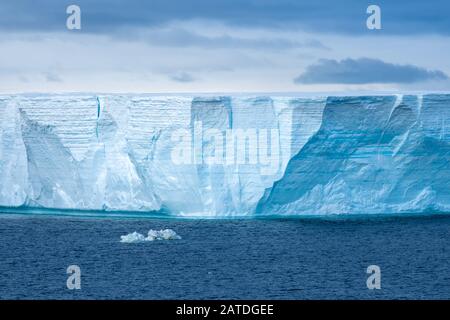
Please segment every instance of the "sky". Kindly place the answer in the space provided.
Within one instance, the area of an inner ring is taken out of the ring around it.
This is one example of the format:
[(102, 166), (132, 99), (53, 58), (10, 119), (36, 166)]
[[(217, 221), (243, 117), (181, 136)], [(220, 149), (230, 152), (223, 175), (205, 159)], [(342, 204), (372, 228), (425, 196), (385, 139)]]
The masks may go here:
[[(447, 91), (450, 87), (450, 2), (446, 0), (395, 0), (371, 1), (359, 0), (323, 1), (285, 0), (108, 0), (2, 0), (0, 4), (0, 93), (37, 92), (102, 92), (121, 93), (138, 92), (161, 93), (209, 92), (367, 92)], [(65, 11), (69, 5), (77, 5), (81, 12), (81, 29), (69, 30), (65, 24), (70, 15)], [(367, 29), (366, 20), (372, 15), (366, 11), (370, 4), (380, 7), (381, 29)]]

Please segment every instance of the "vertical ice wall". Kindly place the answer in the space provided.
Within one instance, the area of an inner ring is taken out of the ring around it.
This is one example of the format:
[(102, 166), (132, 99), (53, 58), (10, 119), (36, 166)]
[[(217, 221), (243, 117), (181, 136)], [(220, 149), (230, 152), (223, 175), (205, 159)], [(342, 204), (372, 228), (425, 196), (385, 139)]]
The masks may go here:
[(21, 118), (17, 108), (17, 103), (15, 98), (7, 97), (2, 97), (0, 100), (0, 204), (8, 206), (19, 206), (26, 202), (28, 191), (29, 193), (28, 180), (27, 163), (28, 161), (25, 146), (22, 139), (21, 126)]
[(223, 96), (213, 97), (129, 95), (43, 95), (37, 96), (0, 96), (0, 206), (24, 206), (89, 210), (163, 211), (171, 214), (208, 217), (262, 214), (304, 214), (448, 211), (450, 202), (449, 187), (450, 95), (341, 97), (318, 98), (251, 96)]
[(450, 119), (449, 96), (428, 95), (422, 98), (416, 96), (394, 97), (359, 97), (329, 98), (324, 111), (321, 128), (299, 153), (294, 156), (289, 163), (283, 178), (275, 182), (273, 187), (266, 190), (266, 194), (258, 206), (258, 213), (287, 214), (373, 213), (406, 212), (443, 212), (449, 210), (450, 196), (450, 141), (445, 123)]

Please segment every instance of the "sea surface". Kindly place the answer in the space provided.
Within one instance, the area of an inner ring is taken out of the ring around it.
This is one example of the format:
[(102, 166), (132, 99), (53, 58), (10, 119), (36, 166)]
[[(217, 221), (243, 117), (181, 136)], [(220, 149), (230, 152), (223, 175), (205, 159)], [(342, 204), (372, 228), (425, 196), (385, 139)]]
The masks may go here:
[[(450, 299), (450, 216), (322, 218), (209, 220), (83, 217), (0, 214), (0, 299)], [(152, 241), (137, 243), (120, 243), (120, 236), (136, 231), (146, 235), (149, 229), (158, 230), (168, 228), (174, 230), (183, 239)], [(68, 276), (66, 272), (68, 265), (79, 265), (81, 272), (81, 290), (69, 290), (66, 285)], [(381, 289), (369, 290), (366, 285), (368, 265), (378, 265), (381, 270)]]

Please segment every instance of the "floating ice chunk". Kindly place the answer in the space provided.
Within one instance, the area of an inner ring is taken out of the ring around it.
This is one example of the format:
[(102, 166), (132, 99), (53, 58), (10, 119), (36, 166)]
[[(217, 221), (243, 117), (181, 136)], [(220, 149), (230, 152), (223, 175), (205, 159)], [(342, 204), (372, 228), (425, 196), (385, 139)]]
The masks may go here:
[(148, 235), (146, 239), (147, 241), (160, 240), (177, 240), (182, 238), (173, 231), (174, 230), (169, 229), (165, 229), (163, 230), (149, 230)]
[(145, 236), (135, 231), (135, 232), (125, 235), (121, 236), (121, 238), (120, 242), (125, 243), (131, 243), (142, 242), (146, 240)]
[(158, 230), (154, 230), (150, 229), (148, 233), (147, 237), (137, 232), (136, 231), (127, 235), (121, 236), (121, 241), (119, 242), (126, 243), (136, 243), (149, 241), (160, 240), (178, 240), (182, 238), (174, 231), (170, 229)]

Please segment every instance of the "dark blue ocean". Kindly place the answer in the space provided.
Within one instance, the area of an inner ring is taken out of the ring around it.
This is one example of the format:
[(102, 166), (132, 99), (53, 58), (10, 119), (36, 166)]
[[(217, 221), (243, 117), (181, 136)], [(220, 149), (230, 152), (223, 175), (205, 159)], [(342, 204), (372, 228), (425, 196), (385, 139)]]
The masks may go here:
[[(441, 216), (427, 217), (402, 217), (286, 219), (200, 220), (70, 217), (16, 215), (2, 214), (0, 218), (0, 298), (5, 299), (392, 299), (450, 299), (450, 217)], [(173, 229), (183, 239), (135, 243), (120, 243), (120, 236), (135, 231), (145, 234), (151, 229)], [(66, 288), (67, 266), (76, 264), (81, 268), (81, 290), (70, 290)], [(378, 265), (381, 269), (381, 290), (369, 290), (366, 285), (368, 265)]]

